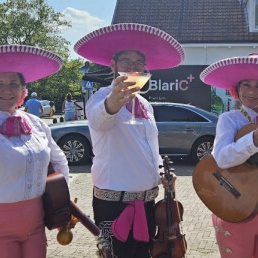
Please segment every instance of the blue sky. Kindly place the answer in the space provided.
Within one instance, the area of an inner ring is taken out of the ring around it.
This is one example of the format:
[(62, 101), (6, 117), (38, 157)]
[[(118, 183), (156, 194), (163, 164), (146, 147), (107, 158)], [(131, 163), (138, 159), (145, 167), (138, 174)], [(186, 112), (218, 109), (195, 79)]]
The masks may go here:
[[(75, 58), (79, 57), (73, 50), (74, 45), (80, 38), (84, 36), (88, 33), (99, 28), (110, 25), (112, 21), (114, 11), (116, 3), (116, 0), (45, 0), (49, 6), (52, 6), (55, 11), (62, 12), (67, 20), (71, 21), (72, 27), (61, 35), (71, 42), (70, 51), (70, 57)], [(0, 4), (7, 1), (0, 0)]]
[(75, 58), (80, 57), (74, 52), (73, 47), (77, 41), (88, 33), (99, 28), (110, 25), (112, 21), (114, 11), (116, 3), (116, 0), (46, 0), (49, 6), (53, 7), (55, 11), (62, 12), (67, 20), (71, 21), (72, 27), (67, 31), (63, 33), (64, 37), (71, 42), (70, 51), (71, 58)]

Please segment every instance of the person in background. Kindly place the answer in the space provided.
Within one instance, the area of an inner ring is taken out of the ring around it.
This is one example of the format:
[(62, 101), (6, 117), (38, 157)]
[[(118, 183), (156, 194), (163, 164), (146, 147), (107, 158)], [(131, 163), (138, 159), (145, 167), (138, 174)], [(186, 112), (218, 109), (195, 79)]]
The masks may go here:
[[(231, 168), (247, 162), (252, 156), (258, 152), (258, 129), (249, 131), (242, 137), (235, 141), (235, 137), (240, 129), (250, 123), (258, 123), (258, 109), (258, 53), (247, 56), (227, 58), (210, 65), (201, 73), (200, 77), (203, 82), (209, 85), (229, 90), (234, 99), (241, 103), (241, 108), (223, 113), (219, 116), (216, 131), (216, 135), (212, 154), (217, 163), (220, 168), (225, 169)], [(258, 258), (258, 216), (257, 213), (249, 219), (235, 223), (227, 222), (213, 214), (212, 219), (215, 230), (217, 243), (219, 247), (221, 258)], [(250, 195), (250, 199), (255, 197)]]
[(31, 99), (26, 102), (24, 111), (39, 117), (41, 116), (39, 115), (43, 113), (43, 108), (41, 103), (37, 98), (37, 94), (36, 92), (32, 92), (31, 97)]
[(62, 60), (58, 55), (39, 48), (23, 45), (0, 45), (0, 139), (1, 143), (0, 150), (1, 154), (0, 159), (1, 168), (0, 173), (0, 224), (1, 228), (0, 233), (0, 256), (4, 258), (46, 258), (47, 246), (47, 242), (44, 223), (44, 213), (42, 201), (42, 196), (45, 190), (46, 181), (48, 172), (48, 166), (50, 163), (55, 171), (60, 171), (64, 176), (68, 184), (69, 182), (69, 168), (65, 155), (52, 138), (50, 128), (41, 119), (34, 115), (15, 109), (22, 104), (27, 94), (26, 83), (32, 82), (50, 75), (58, 71), (62, 65)]
[[(163, 163), (159, 154), (158, 137), (158, 132), (155, 121), (152, 107), (146, 99), (136, 93), (140, 87), (129, 89), (136, 82), (125, 82), (128, 76), (118, 76), (118, 72), (142, 72), (146, 69), (164, 69), (178, 66), (184, 59), (184, 51), (178, 42), (168, 34), (156, 28), (141, 24), (116, 24), (90, 33), (77, 42), (74, 48), (78, 54), (89, 60), (102, 65), (110, 66), (114, 74), (113, 83), (108, 87), (102, 88), (91, 96), (86, 105), (86, 113), (92, 140), (94, 155), (91, 172), (93, 184), (93, 203), (94, 219), (101, 231), (101, 239), (103, 248), (111, 257), (128, 258), (150, 258), (150, 245), (155, 229), (154, 208), (155, 200), (158, 195), (158, 185), (162, 182), (166, 188), (173, 187), (175, 178), (169, 182), (160, 177), (159, 165)], [(139, 102), (136, 108), (136, 119), (142, 124), (124, 124), (131, 118), (132, 100), (135, 96)]]
[(65, 100), (63, 102), (62, 107), (62, 111), (64, 111), (64, 121), (71, 121), (75, 120), (75, 106), (81, 109), (84, 109), (81, 106), (76, 103), (77, 102), (72, 101), (72, 94), (70, 93), (69, 92), (66, 96)]

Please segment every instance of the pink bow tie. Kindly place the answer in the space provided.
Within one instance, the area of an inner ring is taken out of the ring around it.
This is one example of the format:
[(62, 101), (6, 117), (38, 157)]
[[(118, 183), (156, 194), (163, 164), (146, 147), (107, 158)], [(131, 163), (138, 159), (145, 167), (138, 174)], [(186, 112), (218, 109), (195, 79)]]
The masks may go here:
[(26, 121), (22, 117), (18, 116), (14, 116), (6, 119), (6, 120), (0, 127), (0, 133), (5, 135), (9, 137), (14, 136), (19, 136), (22, 134), (31, 134), (32, 129), (31, 128)]
[[(137, 97), (135, 97), (135, 109), (134, 107), (135, 113), (135, 117), (138, 118), (144, 118), (149, 119), (149, 117), (146, 109), (142, 103), (141, 103)], [(127, 111), (132, 112), (132, 101), (126, 104)]]

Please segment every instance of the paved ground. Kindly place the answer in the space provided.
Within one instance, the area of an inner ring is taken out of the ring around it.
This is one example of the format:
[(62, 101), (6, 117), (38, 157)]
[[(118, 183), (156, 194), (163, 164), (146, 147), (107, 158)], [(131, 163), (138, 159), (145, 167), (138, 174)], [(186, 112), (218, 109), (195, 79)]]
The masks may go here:
[[(182, 227), (187, 243), (187, 258), (220, 258), (214, 235), (214, 231), (211, 222), (211, 213), (201, 201), (196, 194), (193, 187), (192, 182), (193, 165), (186, 161), (175, 160), (173, 166), (177, 175), (176, 188), (176, 194), (177, 200), (181, 202), (184, 208)], [(47, 231), (48, 245), (48, 258), (90, 258), (99, 257), (95, 254), (97, 250), (96, 245), (97, 241), (93, 235), (79, 222), (72, 231), (73, 233), (73, 240), (68, 246), (63, 246), (59, 245), (56, 239), (58, 230)], [(85, 166), (76, 166), (70, 167), (70, 172), (71, 186), (70, 184), (71, 199), (78, 198), (77, 206), (86, 214), (93, 218), (91, 202), (92, 198), (92, 186), (90, 174), (90, 165)], [(54, 118), (60, 119), (60, 116), (56, 115), (52, 118), (43, 118), (47, 124), (51, 124)], [(163, 199), (163, 190), (161, 187), (158, 199)]]
[[(182, 227), (187, 241), (187, 258), (218, 258), (219, 254), (217, 246), (215, 241), (213, 228), (211, 224), (211, 215), (209, 211), (199, 199), (196, 194), (193, 188), (191, 175), (193, 170), (193, 166), (179, 162), (174, 164), (178, 178), (176, 184), (176, 197), (182, 204), (184, 208)], [(73, 240), (68, 246), (60, 246), (56, 240), (57, 230), (47, 231), (48, 243), (48, 258), (59, 258), (63, 257), (76, 258), (85, 258), (98, 257), (96, 254), (96, 238), (79, 222), (72, 231), (74, 236)], [(82, 166), (78, 167), (70, 167), (71, 177), (71, 184), (70, 188), (71, 192), (71, 199), (78, 198), (77, 206), (92, 218), (92, 209), (91, 205), (92, 195), (92, 185), (90, 175), (90, 166)], [(163, 199), (163, 191), (161, 188), (160, 192), (159, 199)]]

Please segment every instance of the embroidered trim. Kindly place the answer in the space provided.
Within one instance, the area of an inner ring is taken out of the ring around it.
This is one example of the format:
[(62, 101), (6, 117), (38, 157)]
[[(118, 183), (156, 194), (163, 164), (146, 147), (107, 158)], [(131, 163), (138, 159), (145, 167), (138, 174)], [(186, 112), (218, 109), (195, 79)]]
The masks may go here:
[(97, 37), (114, 31), (118, 31), (122, 30), (126, 31), (130, 30), (131, 31), (141, 31), (145, 32), (149, 34), (152, 34), (163, 39), (173, 46), (178, 52), (181, 60), (184, 60), (185, 56), (184, 52), (180, 44), (171, 36), (167, 33), (157, 28), (152, 27), (144, 24), (128, 23), (119, 23), (121, 24), (116, 24), (99, 29), (88, 34), (77, 42), (74, 47), (75, 52), (78, 52), (79, 48), (89, 41)]
[(1, 46), (0, 47), (0, 53), (22, 53), (28, 53), (34, 55), (42, 56), (55, 61), (59, 63), (60, 66), (61, 64), (62, 66), (63, 62), (62, 58), (58, 55), (40, 48), (34, 47), (35, 46), (19, 45), (3, 45)]
[[(119, 258), (113, 254), (113, 242), (112, 237), (114, 237), (112, 230), (112, 225), (113, 221), (101, 221), (99, 225), (100, 232), (99, 239), (100, 242), (97, 246), (99, 250), (100, 257), (104, 257), (106, 257), (105, 254), (108, 257), (117, 258)], [(101, 254), (104, 254), (104, 256), (103, 255)]]
[(158, 187), (145, 191), (133, 192), (126, 192), (103, 189), (100, 189), (95, 186), (94, 185), (93, 193), (94, 191), (94, 196), (99, 199), (109, 201), (125, 201), (125, 202), (129, 201), (140, 200), (148, 202), (149, 201), (155, 200), (158, 195), (159, 189)]
[(247, 57), (235, 57), (224, 59), (213, 64), (206, 68), (200, 75), (200, 78), (203, 82), (205, 78), (205, 77), (209, 75), (210, 73), (219, 68), (221, 68), (225, 66), (240, 64), (258, 64), (258, 61), (257, 56), (249, 56)]

